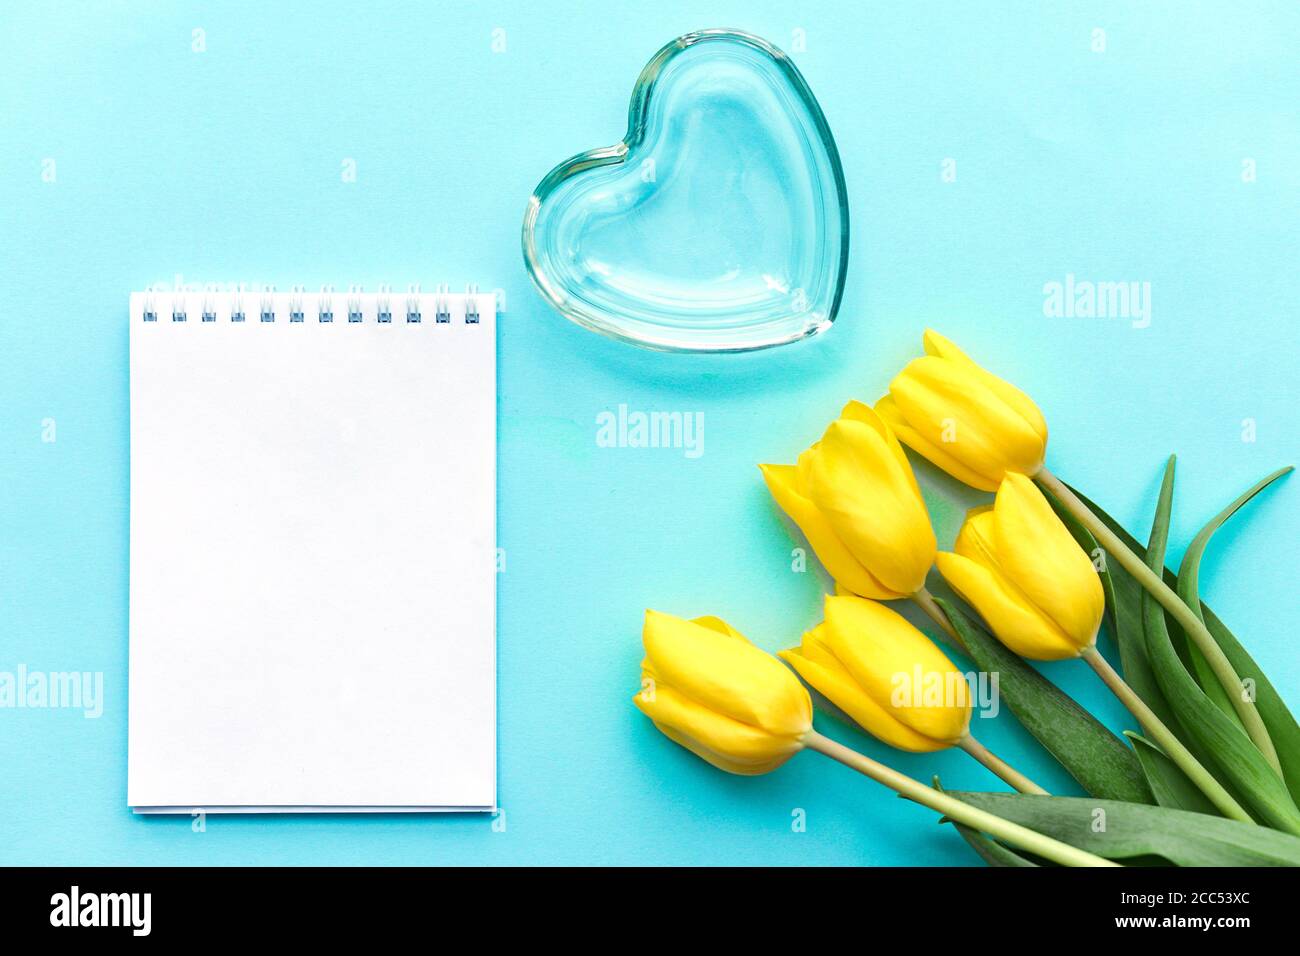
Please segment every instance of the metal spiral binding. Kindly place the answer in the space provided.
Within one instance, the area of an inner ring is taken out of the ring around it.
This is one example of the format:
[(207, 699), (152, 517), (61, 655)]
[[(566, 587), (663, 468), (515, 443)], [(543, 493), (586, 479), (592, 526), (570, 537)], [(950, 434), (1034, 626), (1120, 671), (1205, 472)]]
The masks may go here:
[(477, 302), (478, 286), (474, 284), (471, 284), (466, 286), (466, 305), (465, 324), (478, 324), (480, 319)]
[(435, 323), (446, 323), (450, 322), (449, 285), (445, 284), (437, 286), (435, 302)]
[[(249, 320), (244, 293), (234, 291), (222, 296), (210, 286), (199, 299), (184, 293), (173, 293), (168, 309), (173, 323), (187, 323), (191, 304), (195, 305), (201, 323), (218, 323), (218, 307), (224, 312), (228, 301), (230, 323), (242, 323)], [(407, 325), (424, 323), (426, 309), (431, 309), (435, 325), (452, 323), (452, 293), (449, 283), (436, 285), (432, 295), (422, 293), (419, 284), (410, 284), (399, 307)], [(335, 319), (335, 287), (326, 285), (313, 300), (301, 286), (295, 286), (278, 307), (287, 313), (289, 324), (305, 323), (308, 308), (314, 308), (319, 323), (333, 323)], [(374, 321), (380, 324), (393, 324), (393, 305), (390, 285), (381, 285), (371, 300), (367, 299), (361, 286), (351, 286), (343, 302), (347, 323), (364, 323), (369, 301), (373, 301)], [(258, 287), (249, 294), (257, 297), (255, 313), (260, 323), (275, 323), (277, 319), (277, 299), (274, 286)], [(466, 284), (464, 296), (464, 324), (480, 324), (479, 286)], [(146, 288), (141, 306), (142, 321), (152, 323), (159, 321), (159, 309), (154, 291)]]
[(323, 323), (333, 323), (333, 297), (334, 289), (332, 285), (322, 285), (320, 291), (317, 301), (317, 308), (318, 322)]

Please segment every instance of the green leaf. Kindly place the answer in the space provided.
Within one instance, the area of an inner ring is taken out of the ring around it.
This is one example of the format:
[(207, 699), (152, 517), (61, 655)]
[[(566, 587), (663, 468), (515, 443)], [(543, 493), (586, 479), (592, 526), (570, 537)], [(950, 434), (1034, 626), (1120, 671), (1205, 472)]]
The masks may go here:
[(1207, 628), (1220, 646), (1240, 678), (1252, 680), (1255, 686), (1256, 706), (1274, 744), (1288, 788), (1294, 800), (1300, 803), (1300, 726), (1286, 704), (1258, 665), (1226, 626), (1208, 607), (1202, 604), (1202, 610)]
[[(1144, 587), (1118, 563), (1106, 560), (1100, 573), (1106, 598), (1107, 619), (1120, 656), (1121, 668), (1125, 680), (1162, 721), (1177, 734), (1177, 722), (1151, 670), (1146, 653), (1141, 611)], [(1091, 554), (1095, 554), (1095, 540), (1072, 513), (1046, 488), (1038, 486), (1075, 538)], [(1099, 518), (1130, 544), (1136, 554), (1143, 555), (1146, 550), (1134, 542), (1123, 529), (1077, 490), (1072, 488)]]
[[(1282, 698), (1259, 666), (1225, 624), (1202, 601), (1200, 609), (1207, 627), (1238, 675), (1254, 681), (1257, 708), (1276, 749), (1290, 793), (1295, 800), (1300, 801), (1300, 726)], [(1143, 673), (1154, 683), (1142, 646), (1140, 663), (1131, 665), (1130, 657), (1125, 654), (1125, 643), (1133, 643), (1133, 626), (1121, 623), (1117, 637), (1125, 679), (1204, 764), (1203, 751), (1187, 737), (1172, 715), (1158, 688), (1151, 697), (1151, 687), (1144, 682)], [(1121, 568), (1113, 565), (1111, 572), (1115, 590), (1117, 616), (1126, 622), (1137, 621), (1136, 639), (1139, 644), (1144, 645), (1141, 617), (1143, 589)], [(1076, 488), (1071, 488), (1096, 515), (1137, 554), (1145, 555), (1146, 549), (1114, 519)], [(1178, 581), (1170, 571), (1164, 569), (1165, 580), (1173, 587)]]
[(964, 825), (952, 821), (959, 833), (979, 856), (991, 867), (1037, 867), (1039, 864), (983, 834)]
[(1087, 792), (1097, 797), (1151, 803), (1155, 801), (1135, 755), (1119, 738), (1033, 667), (986, 632), (950, 602), (936, 598), (966, 645), (967, 653), (981, 671), (999, 674), (999, 696), (1025, 727), (1061, 764)]
[[(980, 831), (955, 821), (945, 815), (940, 819), (940, 823), (951, 823), (962, 837), (983, 860), (991, 867), (1037, 867), (1041, 865), (1022, 851), (1012, 849), (988, 836)], [(939, 777), (935, 774), (932, 785), (937, 791), (944, 792)]]
[[(1262, 823), (1300, 835), (1300, 811), (1291, 799), (1283, 780), (1270, 765), (1238, 724), (1217, 708), (1191, 675), (1174, 648), (1170, 638), (1164, 610), (1150, 595), (1145, 595), (1143, 606), (1147, 653), (1161, 690), (1189, 735), (1200, 743), (1209, 756), (1209, 763), (1201, 761)], [(1175, 461), (1171, 456), (1167, 464), (1146, 559), (1152, 570), (1162, 570), (1171, 512)]]
[(1142, 766), (1157, 802), (1162, 806), (1218, 816), (1218, 811), (1208, 799), (1170, 758), (1155, 744), (1135, 732), (1126, 731), (1125, 735), (1134, 742), (1134, 750)]
[(1259, 826), (1183, 810), (1091, 798), (952, 791), (951, 795), (975, 806), (1086, 851), (1113, 860), (1145, 861), (1153, 857), (1180, 866), (1300, 866), (1300, 838)]
[[(1227, 506), (1200, 530), (1187, 549), (1177, 575), (1177, 592), (1186, 604), (1204, 621), (1204, 615), (1200, 612), (1199, 589), (1199, 568), (1205, 550), (1212, 536), (1233, 514), (1276, 480), (1295, 469), (1289, 466), (1274, 472), (1262, 479)], [(1231, 700), (1199, 648), (1189, 642), (1188, 655), (1199, 683), (1216, 705), (1237, 723), (1241, 723)]]

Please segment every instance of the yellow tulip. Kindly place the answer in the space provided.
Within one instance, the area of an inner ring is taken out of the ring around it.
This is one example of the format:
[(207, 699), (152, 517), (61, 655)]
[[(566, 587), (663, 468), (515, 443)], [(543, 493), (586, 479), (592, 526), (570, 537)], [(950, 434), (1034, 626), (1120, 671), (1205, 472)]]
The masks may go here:
[(825, 600), (825, 621), (804, 635), (801, 646), (779, 653), (804, 679), (872, 735), (896, 748), (916, 752), (928, 752), (954, 746), (968, 736), (972, 704), (966, 679), (948, 659), (924, 634), (883, 604), (853, 596), (828, 596)]
[(867, 405), (850, 401), (818, 442), (801, 454), (796, 465), (760, 465), (769, 490), (781, 509), (800, 527), (819, 559), (839, 584), (852, 593), (884, 600), (908, 596), (919, 590), (934, 559), (936, 543), (922, 497), (904, 451), (888, 425)]
[(1046, 422), (1036, 404), (1018, 388), (984, 370), (947, 339), (930, 329), (923, 334), (925, 355), (910, 362), (890, 383), (889, 394), (880, 399), (874, 408), (904, 443), (961, 482), (986, 491), (995, 491), (1007, 472), (1036, 476), (1043, 466), (1048, 434)]
[(721, 769), (735, 774), (756, 775), (775, 769), (800, 750), (812, 728), (812, 698), (796, 677), (773, 656), (759, 649), (719, 618), (705, 617), (688, 620), (647, 609), (643, 630), (646, 656), (642, 664), (642, 689), (632, 700), (666, 736)]
[(971, 509), (955, 543), (955, 553), (940, 553), (936, 559), (941, 574), (957, 593), (976, 608), (1004, 644), (1022, 656), (1039, 660), (1053, 660), (1077, 657), (1092, 646), (1105, 609), (1104, 591), (1090, 557), (1081, 549), (1034, 483), (1022, 474), (1009, 473), (1000, 485), (994, 505)]

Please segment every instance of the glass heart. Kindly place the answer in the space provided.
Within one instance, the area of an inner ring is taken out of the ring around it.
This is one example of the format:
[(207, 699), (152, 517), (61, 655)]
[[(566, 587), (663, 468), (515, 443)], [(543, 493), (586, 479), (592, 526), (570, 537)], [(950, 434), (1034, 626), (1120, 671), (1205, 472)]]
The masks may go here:
[(841, 299), (847, 264), (848, 220), (845, 186), (838, 152), (824, 116), (802, 76), (783, 52), (758, 37), (726, 29), (688, 33), (661, 49), (642, 71), (632, 95), (625, 141), (574, 156), (551, 171), (533, 192), (523, 225), (523, 252), (530, 278), (553, 307), (581, 326), (640, 346), (669, 351), (739, 351), (776, 346), (817, 334), (832, 325)]

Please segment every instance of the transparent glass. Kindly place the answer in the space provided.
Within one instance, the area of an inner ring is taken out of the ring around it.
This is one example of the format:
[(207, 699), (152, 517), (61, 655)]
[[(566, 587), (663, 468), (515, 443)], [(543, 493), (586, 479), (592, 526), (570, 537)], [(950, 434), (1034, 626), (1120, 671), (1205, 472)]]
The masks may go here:
[(784, 53), (758, 37), (730, 30), (707, 30), (682, 36), (659, 51), (640, 74), (630, 102), (628, 133), (621, 143), (576, 155), (553, 169), (535, 189), (524, 218), (522, 242), (527, 271), (540, 292), (562, 315), (587, 328), (643, 347), (670, 351), (743, 351), (780, 345), (818, 334), (833, 323), (842, 295), (848, 252), (848, 211), (839, 155), (824, 116), (802, 76)]

